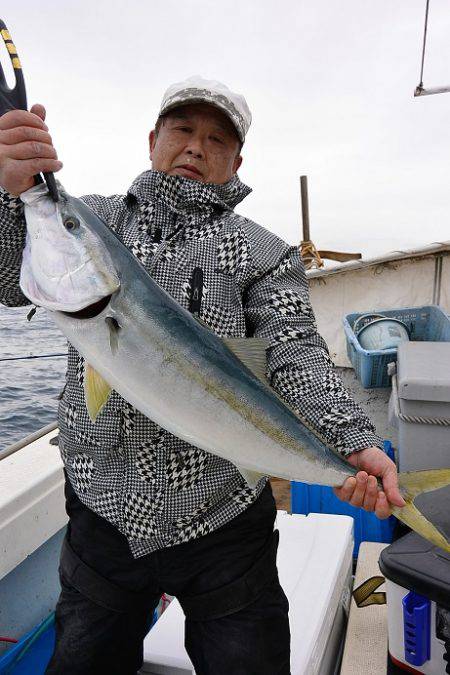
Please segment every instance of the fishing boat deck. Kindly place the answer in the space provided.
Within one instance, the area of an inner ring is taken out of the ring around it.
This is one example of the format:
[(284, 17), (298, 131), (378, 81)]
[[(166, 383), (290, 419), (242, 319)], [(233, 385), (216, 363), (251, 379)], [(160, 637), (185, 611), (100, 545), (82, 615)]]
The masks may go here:
[[(388, 628), (387, 623), (387, 605), (371, 605), (367, 607), (357, 607), (353, 597), (351, 602), (340, 675), (359, 675), (364, 672), (375, 675), (383, 675), (387, 670)], [(354, 589), (371, 577), (380, 575), (378, 560), (382, 550), (388, 545), (386, 544), (370, 542), (363, 542), (360, 547), (354, 583)]]

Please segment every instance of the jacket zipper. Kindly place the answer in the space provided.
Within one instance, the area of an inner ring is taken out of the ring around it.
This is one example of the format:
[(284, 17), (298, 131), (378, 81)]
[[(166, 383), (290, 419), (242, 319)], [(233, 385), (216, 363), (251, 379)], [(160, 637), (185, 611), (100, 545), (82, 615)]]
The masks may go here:
[(197, 266), (193, 271), (191, 279), (191, 288), (189, 300), (189, 311), (198, 317), (200, 313), (203, 291), (203, 270)]
[(158, 244), (161, 242), (162, 235), (162, 231), (161, 227), (157, 226), (154, 231), (153, 234), (153, 241)]
[(171, 239), (182, 229), (182, 224), (176, 226), (176, 220), (175, 218), (174, 228), (170, 234), (162, 241), (162, 232), (161, 227), (156, 226), (153, 236), (153, 240), (158, 246), (153, 256), (149, 262), (147, 266), (147, 270), (151, 275), (154, 270), (162, 255), (166, 249)]

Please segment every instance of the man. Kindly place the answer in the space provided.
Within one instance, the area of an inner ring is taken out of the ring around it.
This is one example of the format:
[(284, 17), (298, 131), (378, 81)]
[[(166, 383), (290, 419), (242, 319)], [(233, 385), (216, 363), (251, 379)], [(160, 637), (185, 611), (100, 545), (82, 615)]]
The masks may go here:
[[(85, 410), (83, 390), (84, 361), (70, 345), (67, 381), (59, 409), (60, 447), (65, 466), (67, 509), (70, 520), (60, 566), (62, 590), (56, 613), (57, 644), (47, 673), (70, 675), (134, 675), (142, 663), (142, 644), (152, 612), (163, 590), (178, 597), (186, 615), (186, 647), (198, 675), (285, 675), (289, 673), (288, 602), (279, 584), (276, 569), (277, 533), (273, 532), (276, 510), (269, 483), (264, 478), (251, 490), (231, 463), (192, 447), (168, 433), (113, 393), (94, 426)], [(235, 175), (242, 161), (241, 150), (252, 118), (244, 98), (219, 83), (197, 77), (171, 86), (164, 96), (155, 129), (149, 135), (152, 170), (139, 175), (124, 197), (91, 195), (84, 198), (141, 261), (155, 280), (184, 306), (201, 317), (218, 335), (269, 337), (268, 372), (273, 386), (323, 435), (361, 471), (336, 492), (343, 499), (386, 518), (390, 503), (404, 505), (397, 487), (395, 466), (382, 451), (373, 426), (346, 392), (335, 372), (325, 344), (317, 333), (309, 298), (306, 278), (298, 250), (256, 224), (234, 213), (234, 207), (250, 192)], [(10, 111), (0, 119), (0, 185), (4, 188), (0, 218), (0, 301), (13, 307), (29, 303), (17, 287), (26, 224), (18, 195), (33, 185), (33, 174), (61, 169), (45, 123), (43, 106), (34, 106), (30, 112)], [(376, 476), (381, 477), (386, 494), (377, 490)]]

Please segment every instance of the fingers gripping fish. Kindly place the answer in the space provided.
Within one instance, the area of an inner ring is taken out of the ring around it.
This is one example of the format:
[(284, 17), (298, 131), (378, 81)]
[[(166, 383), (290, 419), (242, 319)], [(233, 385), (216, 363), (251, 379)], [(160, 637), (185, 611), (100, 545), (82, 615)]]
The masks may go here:
[[(27, 224), (27, 235), (20, 280), (22, 291), (32, 302), (45, 308), (73, 346), (83, 355), (87, 364), (84, 381), (86, 403), (92, 420), (98, 415), (112, 388), (142, 413), (173, 434), (193, 445), (232, 462), (252, 487), (263, 474), (310, 483), (339, 486), (357, 471), (285, 403), (270, 386), (265, 376), (265, 339), (222, 339), (180, 305), (153, 280), (142, 265), (98, 216), (81, 201), (61, 191), (58, 203), (51, 200), (44, 185), (39, 185), (22, 194)], [(439, 530), (423, 516), (413, 503), (418, 494), (440, 488), (450, 483), (450, 468), (400, 474), (399, 483), (407, 506), (393, 509), (396, 516), (427, 539), (450, 552), (450, 544)]]

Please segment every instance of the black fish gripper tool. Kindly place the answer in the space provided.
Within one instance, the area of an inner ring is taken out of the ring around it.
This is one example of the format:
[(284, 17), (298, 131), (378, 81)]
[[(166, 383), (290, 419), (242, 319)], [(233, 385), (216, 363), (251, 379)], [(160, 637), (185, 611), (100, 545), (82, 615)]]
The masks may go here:
[[(12, 89), (8, 85), (0, 62), (0, 116), (4, 114), (10, 110), (17, 109), (27, 110), (27, 100), (25, 84), (20, 60), (17, 51), (10, 34), (4, 22), (0, 18), (0, 32), (9, 55), (14, 72), (15, 78), (15, 84)], [(58, 190), (53, 172), (44, 172), (44, 178), (47, 185), (50, 196), (55, 202), (59, 201)], [(35, 183), (38, 184), (43, 182), (39, 174), (35, 176)]]

